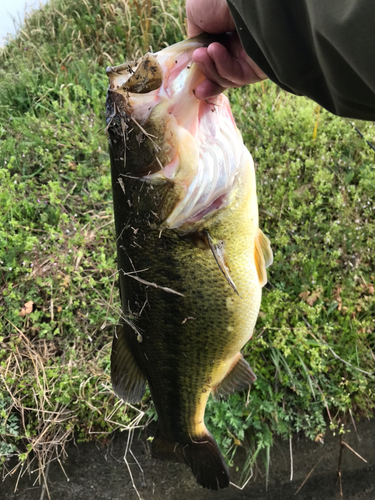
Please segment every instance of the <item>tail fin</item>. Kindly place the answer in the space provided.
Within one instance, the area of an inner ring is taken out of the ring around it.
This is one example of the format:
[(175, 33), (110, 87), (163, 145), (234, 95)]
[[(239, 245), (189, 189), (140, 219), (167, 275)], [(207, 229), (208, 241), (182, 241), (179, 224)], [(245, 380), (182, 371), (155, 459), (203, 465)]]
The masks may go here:
[(205, 488), (214, 490), (229, 487), (230, 477), (229, 471), (222, 455), (215, 441), (209, 432), (198, 438), (188, 438), (188, 442), (181, 444), (166, 440), (162, 435), (158, 428), (152, 444), (151, 454), (153, 458), (183, 463), (187, 464), (191, 469), (199, 484)]

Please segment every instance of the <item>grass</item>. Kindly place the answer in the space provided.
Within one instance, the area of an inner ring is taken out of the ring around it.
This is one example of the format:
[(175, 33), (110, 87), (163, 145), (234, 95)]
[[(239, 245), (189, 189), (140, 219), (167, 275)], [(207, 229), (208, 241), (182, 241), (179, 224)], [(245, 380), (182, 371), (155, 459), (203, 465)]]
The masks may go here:
[[(62, 460), (66, 444), (70, 439), (86, 440), (106, 436), (114, 430), (133, 428), (155, 415), (148, 394), (138, 409), (118, 403), (111, 390), (109, 371), (110, 342), (119, 314), (109, 160), (106, 147), (104, 106), (107, 83), (105, 66), (136, 58), (151, 46), (155, 51), (184, 37), (184, 8), (176, 1), (51, 0), (49, 4), (29, 17), (0, 55), (0, 325), (0, 458), (5, 476), (9, 471), (9, 457), (18, 457), (17, 468), (43, 471), (50, 459)], [(237, 394), (219, 404), (209, 400), (206, 420), (230, 463), (241, 444), (250, 450), (243, 478), (261, 454), (269, 465), (269, 449), (276, 434), (288, 439), (295, 432), (321, 442), (328, 427), (341, 434), (353, 418), (370, 418), (374, 411), (375, 378), (374, 205), (375, 176), (374, 153), (368, 143), (375, 143), (375, 124), (341, 119), (327, 113), (309, 100), (286, 94), (270, 82), (228, 92), (235, 118), (256, 163), (261, 226), (270, 238), (275, 255), (254, 336), (244, 350), (259, 379), (247, 394)]]

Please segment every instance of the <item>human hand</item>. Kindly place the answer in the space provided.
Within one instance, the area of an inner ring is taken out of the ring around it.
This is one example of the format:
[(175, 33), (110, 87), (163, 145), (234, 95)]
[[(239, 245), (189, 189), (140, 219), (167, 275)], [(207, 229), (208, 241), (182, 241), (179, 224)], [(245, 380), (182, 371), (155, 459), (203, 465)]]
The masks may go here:
[(214, 34), (232, 32), (225, 46), (217, 42), (198, 49), (193, 54), (193, 60), (201, 69), (206, 79), (196, 87), (195, 94), (198, 99), (203, 100), (219, 95), (227, 87), (238, 87), (263, 80), (268, 78), (246, 53), (235, 30), (235, 25), (226, 0), (186, 0), (186, 8), (188, 27), (188, 37), (194, 37), (203, 32)]

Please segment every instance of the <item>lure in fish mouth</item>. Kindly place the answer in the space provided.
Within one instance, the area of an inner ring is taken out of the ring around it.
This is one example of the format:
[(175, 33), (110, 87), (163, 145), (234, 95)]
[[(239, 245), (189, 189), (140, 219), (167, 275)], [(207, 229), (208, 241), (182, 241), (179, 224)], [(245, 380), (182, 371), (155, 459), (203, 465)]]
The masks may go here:
[(239, 351), (251, 337), (259, 310), (262, 286), (267, 282), (266, 268), (273, 260), (268, 240), (259, 229), (254, 167), (251, 157), (234, 122), (227, 98), (221, 94), (215, 103), (197, 101), (193, 89), (204, 77), (192, 60), (193, 50), (209, 42), (199, 37), (169, 47), (155, 54), (147, 54), (138, 60), (107, 68), (109, 83), (106, 112), (110, 154), (123, 322), (116, 330), (111, 354), (111, 376), (115, 393), (126, 402), (140, 402), (147, 380), (158, 416), (158, 428), (152, 444), (152, 455), (156, 458), (186, 463), (202, 486), (212, 489), (228, 487), (230, 479), (228, 469), (217, 445), (204, 424), (204, 412), (209, 395), (219, 398), (247, 387), (257, 378)]

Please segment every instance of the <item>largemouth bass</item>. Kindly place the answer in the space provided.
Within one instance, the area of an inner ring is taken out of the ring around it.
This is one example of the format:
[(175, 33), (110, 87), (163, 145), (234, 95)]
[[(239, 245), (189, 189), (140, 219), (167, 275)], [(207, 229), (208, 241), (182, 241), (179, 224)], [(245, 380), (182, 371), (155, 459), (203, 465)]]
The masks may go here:
[(123, 319), (114, 336), (111, 359), (111, 376), (115, 393), (126, 402), (135, 403), (141, 401), (147, 380), (158, 416), (158, 427), (152, 443), (152, 454), (155, 458), (187, 463), (201, 486), (211, 489), (228, 487), (230, 480), (229, 471), (217, 445), (204, 423), (205, 408), (210, 392), (216, 399), (247, 387), (257, 378), (239, 351), (251, 337), (259, 311), (262, 286), (267, 282), (266, 269), (273, 259), (268, 240), (259, 229), (255, 176), (252, 159), (235, 124), (227, 97), (221, 95), (215, 103), (197, 101), (193, 89), (204, 77), (192, 60), (192, 51), (208, 42), (199, 37), (179, 43), (154, 54), (147, 54), (138, 60), (107, 69), (110, 84), (107, 99), (107, 125), (111, 163), (118, 260)]

